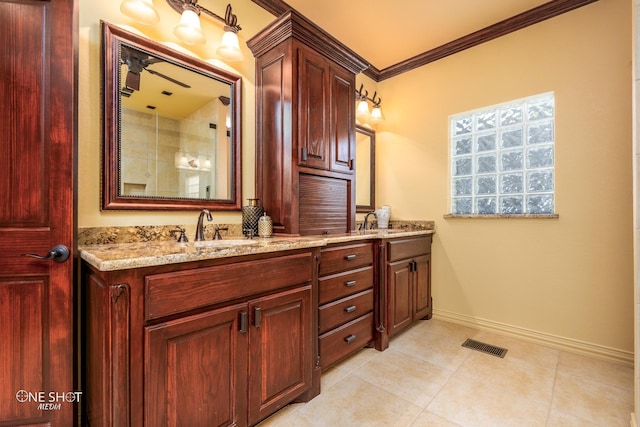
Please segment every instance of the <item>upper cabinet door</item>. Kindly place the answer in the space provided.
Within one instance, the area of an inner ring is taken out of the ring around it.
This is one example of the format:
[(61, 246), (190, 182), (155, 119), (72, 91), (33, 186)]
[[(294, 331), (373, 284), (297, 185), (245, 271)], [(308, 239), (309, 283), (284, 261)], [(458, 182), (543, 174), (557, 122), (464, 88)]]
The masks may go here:
[(330, 100), (329, 77), (329, 66), (327, 62), (322, 56), (301, 47), (298, 49), (299, 61), (299, 107), (298, 111), (299, 119), (298, 147), (299, 163), (302, 166), (329, 170), (329, 104)]
[(355, 156), (355, 119), (354, 115), (355, 95), (355, 78), (353, 74), (337, 67), (332, 67), (330, 72), (331, 98), (330, 127), (330, 142), (331, 170), (339, 172), (344, 172), (353, 174), (354, 170)]

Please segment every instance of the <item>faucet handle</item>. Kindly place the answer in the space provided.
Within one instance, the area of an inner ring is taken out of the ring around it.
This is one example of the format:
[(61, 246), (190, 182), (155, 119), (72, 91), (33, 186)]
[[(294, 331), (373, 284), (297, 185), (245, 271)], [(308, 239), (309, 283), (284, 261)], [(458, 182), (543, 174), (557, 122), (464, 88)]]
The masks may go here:
[(188, 239), (185, 233), (185, 229), (183, 227), (179, 227), (181, 228), (170, 230), (170, 232), (172, 235), (179, 232), (180, 234), (177, 238), (177, 242), (183, 243), (188, 242)]
[(245, 233), (247, 237), (247, 239), (253, 239), (255, 232), (253, 228), (248, 228), (250, 229), (245, 229), (243, 230)]
[(220, 233), (221, 229), (223, 231), (227, 231), (228, 229), (228, 227), (224, 227), (222, 228), (218, 226), (216, 226), (212, 240), (222, 240), (222, 237)]

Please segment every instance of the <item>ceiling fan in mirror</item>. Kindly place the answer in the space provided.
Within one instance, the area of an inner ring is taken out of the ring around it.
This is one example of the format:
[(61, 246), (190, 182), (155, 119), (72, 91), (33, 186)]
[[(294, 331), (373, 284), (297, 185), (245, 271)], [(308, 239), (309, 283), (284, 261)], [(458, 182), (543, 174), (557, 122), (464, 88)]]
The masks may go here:
[(130, 46), (121, 45), (120, 56), (121, 63), (127, 65), (127, 72), (124, 86), (120, 92), (125, 96), (130, 96), (133, 91), (139, 91), (140, 87), (141, 73), (145, 71), (185, 88), (191, 88), (191, 86), (174, 78), (171, 77), (149, 67), (154, 64), (165, 61), (163, 59), (152, 56)]

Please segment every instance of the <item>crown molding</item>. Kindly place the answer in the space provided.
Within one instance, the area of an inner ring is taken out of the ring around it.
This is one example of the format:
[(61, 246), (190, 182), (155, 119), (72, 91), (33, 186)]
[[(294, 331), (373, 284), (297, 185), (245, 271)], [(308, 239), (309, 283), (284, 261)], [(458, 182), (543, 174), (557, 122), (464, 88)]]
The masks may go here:
[[(554, 17), (598, 1), (599, 0), (553, 0), (546, 3), (462, 37), (380, 70), (370, 63), (367, 69), (362, 72), (366, 75), (377, 82), (393, 77), (462, 51)], [(293, 8), (281, 0), (251, 0), (255, 3), (276, 16), (280, 16)]]

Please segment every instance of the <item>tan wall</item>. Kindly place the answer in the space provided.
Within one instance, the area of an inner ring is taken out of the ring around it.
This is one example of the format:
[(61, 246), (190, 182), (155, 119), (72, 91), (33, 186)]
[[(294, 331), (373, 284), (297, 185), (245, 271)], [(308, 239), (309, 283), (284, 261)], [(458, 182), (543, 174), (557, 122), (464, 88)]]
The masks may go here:
[[(436, 220), (433, 260), (433, 294), (435, 311), (475, 319), (631, 352), (633, 348), (633, 295), (631, 128), (631, 3), (627, 0), (601, 0), (583, 8), (376, 84), (366, 77), (357, 77), (371, 92), (378, 89), (387, 121), (378, 127), (377, 205), (390, 204), (395, 219)], [(559, 220), (445, 220), (442, 216), (448, 212), (448, 115), (548, 91), (556, 92), (556, 206)], [(100, 91), (99, 20), (132, 24), (118, 12), (119, 2), (80, 0), (79, 151), (78, 227), (156, 224), (188, 224), (195, 221), (194, 213), (100, 212)], [(254, 195), (254, 136), (255, 132), (254, 61), (245, 45), (245, 61), (227, 68), (243, 76), (243, 200)], [(249, 0), (232, 4), (244, 30), (240, 34), (241, 44), (274, 18)], [(161, 24), (144, 31), (157, 40), (174, 40), (171, 30), (179, 15), (155, 2), (161, 13)], [(214, 213), (215, 222), (240, 223), (240, 213)], [(219, 26), (202, 20), (211, 41), (218, 39)], [(223, 14), (226, 2), (210, 0), (206, 6)], [(214, 42), (197, 52), (204, 58), (213, 56)]]
[[(603, 0), (377, 84), (387, 119), (378, 131), (379, 204), (389, 204), (396, 219), (435, 219), (436, 233), (433, 257), (433, 291), (434, 311), (488, 322), (495, 326), (505, 325), (631, 352), (633, 348), (633, 294), (631, 108), (631, 3), (627, 0)], [(519, 219), (443, 219), (449, 211), (448, 150), (448, 115), (554, 90), (556, 99), (556, 202), (557, 220)]]

